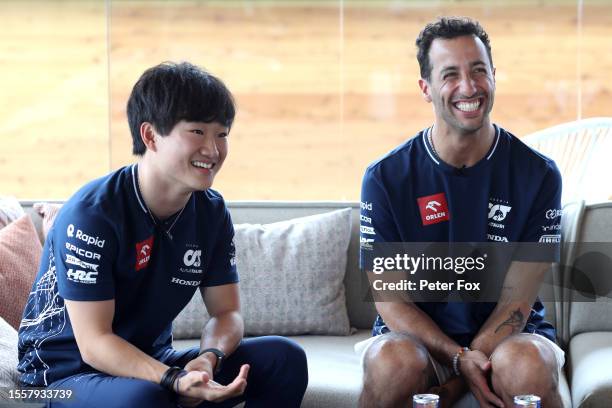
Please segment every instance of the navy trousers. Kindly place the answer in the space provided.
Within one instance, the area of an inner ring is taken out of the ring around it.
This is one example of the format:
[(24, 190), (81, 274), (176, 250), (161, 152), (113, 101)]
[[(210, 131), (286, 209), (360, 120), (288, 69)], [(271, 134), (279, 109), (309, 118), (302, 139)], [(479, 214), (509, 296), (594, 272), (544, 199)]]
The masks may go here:
[[(246, 390), (242, 396), (218, 403), (204, 402), (198, 408), (220, 408), (231, 407), (243, 401), (248, 408), (271, 407), (291, 408), (300, 406), (308, 382), (307, 361), (303, 349), (293, 341), (277, 336), (267, 336), (254, 338), (244, 339), (236, 350), (224, 361), (222, 369), (213, 379), (222, 384), (229, 384), (237, 375), (242, 364), (250, 364)], [(98, 372), (78, 374), (52, 383), (48, 388), (61, 389), (70, 389), (73, 393), (72, 399), (65, 401), (51, 401), (46, 406), (50, 408), (177, 408), (176, 395), (152, 382), (138, 379), (112, 376)], [(183, 367), (198, 355), (199, 348), (195, 348), (179, 351), (170, 348), (156, 358), (168, 365)]]

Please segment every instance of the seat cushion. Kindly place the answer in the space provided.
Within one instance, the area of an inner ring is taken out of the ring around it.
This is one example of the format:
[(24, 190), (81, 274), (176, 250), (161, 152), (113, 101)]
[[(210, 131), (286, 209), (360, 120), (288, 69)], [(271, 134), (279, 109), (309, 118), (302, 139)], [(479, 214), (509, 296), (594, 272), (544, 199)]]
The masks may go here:
[[(287, 337), (295, 341), (303, 347), (307, 355), (309, 379), (308, 387), (301, 408), (310, 408), (332, 407), (337, 408), (356, 408), (361, 389), (362, 371), (359, 356), (354, 352), (353, 345), (372, 336), (370, 330), (361, 330), (354, 334), (349, 336), (324, 336), (308, 335)], [(172, 345), (178, 349), (199, 346), (199, 340), (192, 340), (175, 340)]]
[(571, 367), (571, 378), (572, 402), (574, 407), (612, 407), (612, 332), (589, 332), (576, 335), (570, 340), (569, 349), (569, 359)]
[[(362, 370), (360, 358), (354, 351), (354, 344), (371, 337), (371, 330), (360, 330), (350, 336), (319, 336), (309, 335), (288, 337), (303, 347), (306, 353), (308, 362), (309, 381), (307, 390), (301, 408), (323, 408), (327, 407), (342, 408), (353, 408), (357, 406), (362, 384)], [(559, 386), (565, 408), (571, 408), (571, 400), (569, 390), (565, 376), (561, 376)], [(454, 408), (478, 408), (478, 404), (472, 394), (468, 393), (456, 404)], [(176, 340), (173, 344), (176, 349), (199, 346), (199, 340)]]

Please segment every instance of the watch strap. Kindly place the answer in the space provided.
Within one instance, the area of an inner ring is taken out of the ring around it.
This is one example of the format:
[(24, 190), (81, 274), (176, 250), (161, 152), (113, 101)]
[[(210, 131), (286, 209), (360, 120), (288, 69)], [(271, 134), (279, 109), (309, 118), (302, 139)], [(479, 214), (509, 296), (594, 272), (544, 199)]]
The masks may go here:
[(200, 351), (198, 355), (199, 356), (200, 356), (205, 353), (209, 352), (214, 354), (215, 355), (217, 359), (214, 371), (214, 374), (217, 374), (221, 369), (222, 363), (225, 357), (225, 353), (222, 351), (216, 348), (207, 348), (205, 349)]

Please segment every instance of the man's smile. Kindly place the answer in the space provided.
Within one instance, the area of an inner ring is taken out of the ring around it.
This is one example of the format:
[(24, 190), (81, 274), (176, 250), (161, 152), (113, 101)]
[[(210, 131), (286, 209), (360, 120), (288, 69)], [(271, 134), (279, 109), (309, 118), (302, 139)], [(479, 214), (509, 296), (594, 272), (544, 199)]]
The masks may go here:
[(191, 164), (196, 167), (198, 168), (209, 169), (209, 170), (213, 168), (215, 165), (215, 163), (208, 163), (200, 161), (192, 161)]

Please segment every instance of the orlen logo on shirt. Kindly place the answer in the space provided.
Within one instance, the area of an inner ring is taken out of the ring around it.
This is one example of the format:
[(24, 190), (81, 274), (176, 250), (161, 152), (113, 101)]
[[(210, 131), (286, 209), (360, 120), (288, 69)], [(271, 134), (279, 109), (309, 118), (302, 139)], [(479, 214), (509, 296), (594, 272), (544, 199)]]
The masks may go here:
[(450, 215), (444, 192), (435, 194), (423, 197), (417, 198), (417, 202), (419, 207), (423, 225), (425, 226), (450, 220)]
[(143, 241), (136, 243), (136, 261), (135, 270), (138, 271), (144, 268), (148, 265), (150, 259), (153, 246), (154, 236), (151, 236)]

